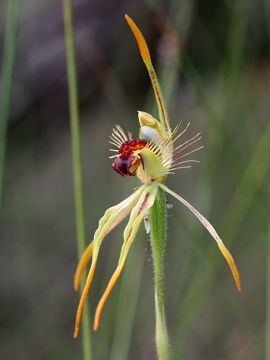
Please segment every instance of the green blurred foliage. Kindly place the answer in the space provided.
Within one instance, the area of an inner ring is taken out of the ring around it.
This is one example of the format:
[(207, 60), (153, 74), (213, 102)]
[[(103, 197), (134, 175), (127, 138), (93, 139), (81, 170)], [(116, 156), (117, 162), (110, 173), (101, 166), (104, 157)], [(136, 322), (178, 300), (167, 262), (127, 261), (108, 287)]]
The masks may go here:
[[(267, 244), (269, 240), (269, 179), (270, 129), (269, 124), (270, 102), (270, 7), (268, 1), (188, 1), (102, 2), (74, 1), (74, 16), (77, 68), (79, 83), (86, 231), (90, 242), (99, 220), (106, 208), (122, 200), (138, 185), (136, 179), (122, 178), (110, 168), (108, 137), (115, 123), (138, 135), (137, 109), (157, 114), (150, 82), (134, 41), (124, 20), (123, 13), (128, 12), (145, 33), (167, 102), (172, 126), (190, 121), (190, 136), (202, 130), (204, 148), (196, 157), (202, 163), (189, 170), (183, 170), (168, 179), (168, 185), (188, 200), (212, 222), (234, 256), (241, 273), (243, 292), (240, 296), (236, 291), (230, 273), (214, 242), (191, 214), (169, 197), (167, 201), (174, 206), (168, 212), (168, 236), (165, 257), (165, 300), (173, 359), (211, 359), (250, 360), (267, 358), (265, 351), (267, 290), (266, 265), (270, 263)], [(46, 2), (30, 1), (22, 2), (14, 68), (0, 235), (0, 357), (7, 359), (81, 359), (80, 339), (74, 343), (72, 336), (78, 298), (72, 287), (73, 275), (77, 262), (72, 173), (62, 8), (58, 1)], [(92, 338), (94, 360), (155, 359), (153, 279), (152, 260), (149, 242), (142, 226), (130, 252), (125, 269), (104, 310), (99, 331)], [(123, 223), (104, 241), (92, 289), (89, 298), (92, 317), (96, 305), (116, 265), (121, 245)], [(7, 1), (0, 3), (1, 33), (0, 41), (2, 45)]]

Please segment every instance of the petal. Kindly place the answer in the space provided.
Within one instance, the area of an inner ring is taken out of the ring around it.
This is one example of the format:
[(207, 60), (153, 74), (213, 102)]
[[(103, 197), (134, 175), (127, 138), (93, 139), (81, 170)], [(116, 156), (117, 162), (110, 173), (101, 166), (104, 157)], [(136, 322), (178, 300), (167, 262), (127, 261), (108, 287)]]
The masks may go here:
[(104, 238), (114, 227), (118, 225), (131, 210), (138, 200), (145, 187), (143, 186), (133, 194), (119, 204), (108, 209), (100, 220), (99, 222), (99, 226), (95, 233), (93, 243), (92, 263), (89, 271), (85, 285), (79, 304), (77, 311), (75, 327), (74, 334), (74, 339), (78, 336), (80, 325), (81, 318), (84, 304), (92, 282), (96, 266), (99, 250), (102, 242)]
[(75, 291), (78, 291), (79, 286), (82, 275), (92, 255), (93, 247), (93, 241), (92, 241), (85, 250), (82, 255), (76, 270), (74, 278), (74, 287)]
[(214, 228), (205, 217), (190, 204), (184, 199), (164, 185), (163, 184), (159, 184), (160, 187), (165, 191), (173, 196), (178, 200), (184, 204), (199, 220), (212, 236), (216, 241), (219, 248), (226, 260), (229, 266), (231, 271), (237, 288), (240, 293), (241, 291), (241, 285), (239, 273), (236, 265), (232, 256), (228, 250), (225, 246)]
[(141, 164), (139, 166), (137, 171), (137, 175), (140, 180), (145, 183), (151, 183), (152, 181), (165, 176), (168, 174), (169, 168), (164, 165), (163, 157), (161, 151), (158, 147), (153, 144), (149, 144), (151, 145), (147, 145), (142, 149), (137, 151), (136, 154), (139, 155), (142, 160)]
[(157, 103), (159, 109), (159, 113), (161, 121), (161, 124), (165, 132), (164, 136), (170, 136), (170, 128), (166, 109), (162, 93), (159, 84), (155, 71), (152, 64), (149, 50), (146, 42), (141, 32), (137, 26), (131, 18), (126, 14), (125, 17), (136, 39), (140, 52), (142, 58), (147, 68), (154, 90)]
[[(128, 214), (133, 206), (135, 200), (132, 201), (133, 197), (137, 199), (139, 197), (139, 193), (135, 193), (125, 200), (119, 204), (107, 210), (104, 216), (101, 220), (108, 216), (117, 215), (116, 219), (110, 224), (110, 220), (104, 225), (110, 225), (104, 237), (109, 234), (109, 232), (113, 230)], [(74, 278), (74, 288), (77, 292), (82, 274), (90, 259), (92, 255), (93, 249), (93, 240), (85, 250), (81, 258), (76, 270)]]
[(124, 234), (124, 242), (122, 246), (121, 252), (117, 267), (97, 307), (95, 315), (94, 324), (94, 331), (98, 330), (101, 313), (105, 303), (121, 273), (129, 250), (132, 244), (137, 232), (141, 222), (149, 209), (153, 205), (156, 195), (158, 187), (154, 184), (146, 187), (143, 193), (142, 193), (138, 202), (131, 212), (130, 219), (125, 229)]

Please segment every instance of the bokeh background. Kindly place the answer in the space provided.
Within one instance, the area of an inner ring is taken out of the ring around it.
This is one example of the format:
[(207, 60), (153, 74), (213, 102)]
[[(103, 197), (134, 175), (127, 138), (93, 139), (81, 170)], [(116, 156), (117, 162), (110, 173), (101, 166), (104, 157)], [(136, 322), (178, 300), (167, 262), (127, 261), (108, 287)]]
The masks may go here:
[[(191, 122), (189, 137), (202, 130), (204, 149), (195, 155), (201, 163), (170, 177), (166, 183), (193, 204), (213, 223), (234, 256), (241, 274), (243, 293), (237, 294), (230, 272), (213, 239), (188, 210), (168, 196), (168, 235), (165, 258), (165, 300), (173, 360), (251, 360), (270, 359), (267, 337), (270, 319), (270, 266), (269, 241), (270, 71), (270, 4), (268, 0), (220, 0), (123, 1), (73, 0), (73, 7), (80, 113), (85, 221), (89, 242), (105, 209), (125, 198), (139, 182), (132, 178), (122, 178), (110, 168), (108, 137), (115, 123), (136, 134), (138, 130), (137, 109), (158, 115), (150, 82), (133, 37), (124, 19), (126, 11), (136, 21), (146, 36), (166, 100), (172, 126)], [(7, 139), (7, 146), (0, 228), (0, 359), (38, 360), (82, 358), (81, 337), (75, 342), (72, 337), (78, 298), (72, 284), (77, 258), (69, 113), (62, 6), (62, 1), (26, 0), (20, 4)], [(92, 335), (93, 360), (155, 359), (153, 277), (151, 249), (142, 225), (129, 256), (125, 269), (104, 310), (99, 331)], [(91, 317), (117, 262), (122, 240), (123, 223), (104, 241), (90, 297)], [(0, 60), (2, 64), (4, 36), (9, 1), (0, 0)], [(0, 98), (2, 94), (3, 73), (0, 79)]]

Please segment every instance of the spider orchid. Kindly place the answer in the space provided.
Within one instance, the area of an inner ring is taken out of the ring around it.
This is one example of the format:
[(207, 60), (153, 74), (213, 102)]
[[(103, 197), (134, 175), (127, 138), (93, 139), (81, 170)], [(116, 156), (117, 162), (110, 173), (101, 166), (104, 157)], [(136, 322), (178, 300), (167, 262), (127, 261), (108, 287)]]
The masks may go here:
[(78, 336), (83, 307), (92, 282), (97, 262), (100, 247), (104, 238), (130, 213), (130, 217), (124, 232), (124, 239), (118, 264), (97, 307), (94, 322), (94, 331), (98, 329), (102, 310), (107, 299), (122, 272), (128, 253), (141, 223), (149, 210), (153, 206), (156, 196), (159, 187), (174, 197), (187, 207), (198, 219), (213, 237), (226, 260), (232, 273), (237, 288), (241, 293), (240, 277), (235, 263), (230, 253), (209, 221), (187, 201), (163, 184), (166, 176), (177, 170), (190, 167), (195, 160), (185, 160), (186, 157), (202, 148), (202, 146), (191, 149), (189, 148), (201, 139), (201, 134), (199, 133), (175, 147), (174, 143), (187, 131), (189, 124), (181, 131), (177, 128), (171, 131), (161, 90), (152, 63), (148, 47), (142, 34), (131, 18), (126, 14), (126, 19), (135, 37), (139, 47), (140, 53), (148, 71), (153, 87), (159, 111), (160, 122), (151, 115), (144, 112), (138, 112), (139, 124), (140, 124), (139, 139), (133, 139), (131, 133), (126, 134), (118, 124), (110, 136), (110, 143), (116, 147), (109, 150), (114, 151), (112, 168), (122, 176), (137, 176), (142, 184), (132, 195), (118, 204), (106, 210), (104, 216), (100, 219), (98, 228), (94, 234), (94, 238), (83, 254), (76, 271), (74, 279), (74, 289), (78, 290), (81, 277), (92, 256), (92, 261), (84, 289), (78, 307), (74, 335), (74, 339)]

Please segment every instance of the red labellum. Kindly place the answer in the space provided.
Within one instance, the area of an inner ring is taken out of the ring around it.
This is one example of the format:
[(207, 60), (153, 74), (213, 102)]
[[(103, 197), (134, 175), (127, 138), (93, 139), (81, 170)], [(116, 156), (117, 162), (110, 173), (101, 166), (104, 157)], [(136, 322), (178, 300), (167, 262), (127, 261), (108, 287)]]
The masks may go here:
[(118, 155), (115, 161), (113, 162), (112, 167), (113, 169), (123, 176), (135, 176), (137, 168), (138, 168), (140, 161), (139, 159), (134, 156), (134, 152), (142, 149), (146, 146), (147, 142), (143, 140), (139, 140), (134, 139), (127, 141), (126, 141), (122, 144), (119, 150)]

